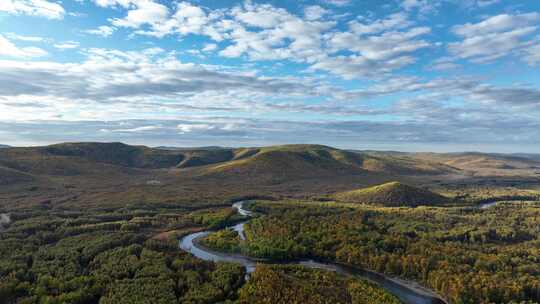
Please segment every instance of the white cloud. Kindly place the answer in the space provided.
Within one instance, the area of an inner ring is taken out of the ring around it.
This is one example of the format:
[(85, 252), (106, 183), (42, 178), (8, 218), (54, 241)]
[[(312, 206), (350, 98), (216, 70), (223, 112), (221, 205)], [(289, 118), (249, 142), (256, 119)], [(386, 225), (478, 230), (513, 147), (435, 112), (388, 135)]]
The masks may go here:
[(441, 2), (440, 0), (403, 0), (401, 4), (401, 8), (402, 6), (406, 11), (410, 11), (414, 9), (418, 10), (420, 14), (426, 14), (436, 12), (438, 7), (440, 6)]
[[(201, 8), (186, 2), (175, 3), (175, 8), (171, 11), (168, 7), (153, 0), (94, 0), (98, 5), (106, 7), (113, 6), (120, 6), (127, 9), (127, 15), (122, 18), (116, 18), (111, 21), (112, 25), (119, 27), (124, 27), (136, 29), (135, 34), (159, 37), (174, 34), (184, 35), (195, 34), (206, 35), (217, 41), (219, 41), (223, 39), (218, 29), (213, 23), (220, 15), (219, 11), (208, 14)], [(144, 25), (149, 27), (143, 29)]]
[(58, 49), (64, 50), (69, 49), (74, 49), (79, 47), (79, 42), (73, 41), (64, 41), (66, 42), (58, 43), (54, 44), (54, 47)]
[(238, 21), (246, 25), (261, 28), (273, 28), (277, 26), (282, 22), (287, 20), (292, 16), (284, 9), (280, 8), (276, 8), (269, 4), (254, 4), (247, 2), (242, 6), (237, 6), (231, 10), (231, 15)]
[[(98, 49), (86, 50), (88, 58), (80, 63), (72, 63), (0, 61), (0, 100), (13, 105), (26, 104), (30, 101), (48, 105), (50, 111), (36, 110), (36, 112), (26, 111), (20, 114), (27, 118), (32, 117), (51, 117), (48, 115), (63, 115), (72, 119), (108, 119), (112, 117), (139, 117), (175, 115), (186, 110), (209, 111), (218, 111), (253, 110), (259, 104), (265, 104), (267, 98), (307, 98), (324, 94), (324, 89), (317, 84), (305, 80), (254, 76), (232, 71), (222, 71), (216, 67), (204, 66), (178, 61), (173, 54), (162, 54), (163, 50), (154, 48), (138, 52), (124, 52), (116, 50)], [(13, 119), (9, 111), (0, 111), (0, 119)]]
[(418, 37), (430, 33), (430, 29), (426, 27), (416, 27), (400, 32), (391, 31), (378, 35), (363, 37), (349, 33), (341, 33), (335, 34), (329, 42), (332, 46), (334, 52), (341, 50), (350, 50), (359, 53), (361, 56), (371, 60), (383, 60), (391, 58), (404, 53), (408, 53), (430, 46), (430, 43), (424, 40), (415, 39)]
[(376, 20), (372, 22), (366, 23), (362, 23), (357, 21), (353, 21), (348, 24), (352, 32), (359, 35), (380, 33), (380, 32), (397, 29), (401, 29), (406, 28), (412, 25), (412, 22), (409, 20), (407, 15), (403, 13), (394, 13), (383, 19)]
[(112, 132), (129, 133), (145, 132), (159, 130), (163, 128), (161, 125), (150, 125), (148, 126), (143, 126), (126, 129), (114, 129), (110, 130), (106, 129), (104, 131)]
[(207, 45), (206, 43), (202, 49), (203, 52), (209, 52), (213, 51), (217, 49), (217, 45), (213, 43), (207, 43)]
[(0, 34), (0, 56), (19, 57), (25, 58), (34, 57), (40, 57), (44, 56), (48, 54), (45, 50), (35, 47), (18, 47), (6, 38)]
[(346, 6), (351, 4), (351, 0), (322, 0), (322, 2), (328, 4), (341, 7)]
[[(407, 28), (412, 24), (400, 14), (394, 14), (383, 20), (377, 20), (371, 23), (361, 24), (355, 21), (349, 24), (350, 32), (336, 32), (328, 36), (329, 55), (311, 65), (311, 70), (323, 70), (350, 79), (360, 77), (382, 77), (386, 74), (416, 62), (416, 58), (412, 56), (412, 52), (432, 46), (430, 42), (418, 38), (431, 32), (430, 28), (422, 27)], [(343, 55), (329, 56), (341, 51), (354, 52), (348, 56)], [(405, 27), (406, 29), (399, 30), (395, 28)]]
[(110, 26), (100, 26), (97, 28), (84, 31), (85, 33), (102, 36), (103, 37), (108, 37), (112, 35), (115, 30), (115, 28)]
[(454, 58), (450, 57), (443, 57), (436, 59), (428, 68), (428, 69), (438, 71), (443, 71), (452, 70), (460, 67), (460, 65), (456, 63), (455, 62)]
[(318, 20), (320, 19), (331, 12), (331, 11), (325, 9), (320, 6), (316, 5), (312, 5), (305, 8), (304, 11), (305, 18), (310, 21)]
[(161, 4), (148, 0), (143, 1), (133, 1), (133, 9), (128, 10), (126, 17), (113, 19), (112, 22), (113, 26), (124, 27), (138, 28), (144, 24), (158, 24), (164, 22), (167, 18), (169, 14), (169, 11), (167, 7)]
[(474, 62), (488, 62), (507, 55), (516, 54), (530, 45), (530, 41), (526, 38), (537, 32), (538, 28), (535, 24), (540, 20), (540, 13), (528, 13), (513, 15), (503, 14), (490, 17), (478, 23), (471, 23), (455, 26), (452, 31), (459, 36), (463, 37), (463, 41), (448, 43), (448, 49), (455, 57), (469, 59)]
[[(246, 3), (242, 6), (238, 6), (230, 11), (235, 20), (229, 24), (230, 32), (227, 37), (234, 43), (221, 51), (221, 55), (227, 57), (239, 57), (245, 54), (252, 60), (272, 60), (289, 59), (302, 62), (313, 62), (324, 53), (322, 46), (323, 33), (334, 27), (335, 22), (313, 21), (305, 20), (286, 11), (266, 4), (262, 5)], [(253, 28), (249, 30), (246, 26)]]
[[(405, 13), (395, 13), (380, 19), (349, 22), (349, 31), (341, 32), (336, 29), (338, 22), (325, 18), (331, 11), (316, 5), (306, 6), (302, 17), (269, 4), (259, 4), (248, 1), (228, 9), (212, 10), (185, 2), (179, 2), (174, 7), (169, 8), (152, 0), (95, 0), (99, 6), (119, 6), (127, 10), (127, 16), (111, 20), (114, 26), (134, 29), (135, 34), (162, 37), (173, 34), (184, 36), (191, 34), (204, 35), (216, 42), (226, 41), (225, 47), (218, 52), (220, 56), (234, 58), (245, 56), (251, 61), (268, 60), (289, 60), (311, 65), (311, 70), (322, 70), (349, 78), (354, 77), (364, 77), (381, 73), (387, 73), (417, 61), (411, 53), (418, 50), (432, 45), (419, 37), (429, 33), (430, 29), (426, 27), (414, 27)], [(202, 52), (208, 52), (217, 49), (214, 42), (203, 47)], [(336, 53), (343, 50), (352, 53), (348, 58), (337, 57)], [(341, 67), (340, 64), (351, 64), (347, 67)]]
[(215, 129), (215, 125), (205, 124), (181, 124), (177, 125), (177, 128), (181, 134), (194, 132), (195, 131), (205, 131)]
[(392, 71), (406, 66), (415, 62), (415, 58), (408, 56), (400, 56), (388, 60), (380, 61), (371, 60), (362, 56), (354, 55), (349, 56), (345, 56), (329, 57), (321, 60), (311, 66), (311, 69), (316, 70), (324, 70), (341, 76), (347, 79), (352, 79), (360, 77), (369, 77), (382, 78)]
[(524, 58), (526, 62), (530, 65), (535, 66), (540, 62), (540, 43), (535, 45), (534, 45), (524, 50)]
[(31, 42), (42, 42), (46, 40), (45, 38), (41, 37), (33, 36), (29, 36), (19, 35), (15, 33), (5, 33), (5, 34), (9, 39), (13, 40), (17, 40)]
[(476, 3), (477, 6), (480, 7), (487, 7), (496, 4), (500, 2), (500, 0), (477, 0)]
[(540, 21), (540, 13), (532, 12), (534, 13), (528, 13), (515, 15), (503, 14), (490, 17), (478, 23), (467, 23), (453, 27), (453, 32), (464, 37), (474, 37), (494, 33), (500, 33), (522, 27), (527, 27)]
[(0, 11), (6, 12), (10, 14), (20, 15), (21, 14), (27, 15), (44, 17), (50, 19), (62, 19), (65, 14), (65, 10), (61, 5), (57, 3), (44, 0), (2, 0), (0, 3)]

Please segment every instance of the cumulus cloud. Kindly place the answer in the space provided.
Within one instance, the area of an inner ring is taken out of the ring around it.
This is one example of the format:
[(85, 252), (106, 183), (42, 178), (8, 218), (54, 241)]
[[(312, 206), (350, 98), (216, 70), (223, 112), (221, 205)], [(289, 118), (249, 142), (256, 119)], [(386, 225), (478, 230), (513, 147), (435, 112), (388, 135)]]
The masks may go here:
[(351, 0), (322, 0), (322, 2), (328, 4), (340, 7), (347, 6), (351, 4)]
[(407, 11), (410, 11), (415, 9), (419, 11), (419, 13), (424, 14), (433, 13), (431, 12), (436, 12), (438, 7), (442, 4), (440, 0), (403, 0), (401, 4), (401, 7)]
[(105, 26), (100, 26), (97, 28), (84, 31), (86, 33), (100, 36), (104, 37), (108, 37), (112, 35), (114, 33), (115, 29), (115, 27), (107, 26), (103, 25)]
[[(418, 149), (418, 144), (425, 144), (425, 150), (431, 150), (449, 143), (453, 148), (491, 144), (522, 151), (528, 147), (522, 144), (524, 139), (531, 145), (530, 149), (534, 150), (534, 145), (539, 144), (537, 133), (540, 123), (534, 119), (515, 118), (503, 113), (491, 112), (479, 117), (473, 110), (471, 116), (464, 115), (452, 108), (439, 106), (432, 103), (423, 103), (424, 116), (438, 116), (449, 111), (453, 115), (446, 115), (444, 120), (422, 120), (416, 119), (385, 121), (348, 120), (301, 121), (260, 118), (242, 118), (231, 116), (201, 116), (194, 118), (178, 118), (174, 120), (154, 120), (90, 121), (68, 122), (57, 121), (24, 122), (12, 122), (0, 121), (0, 127), (8, 134), (17, 134), (19, 142), (47, 143), (78, 140), (93, 141), (122, 141), (135, 144), (193, 146), (199, 146), (208, 144), (228, 146), (251, 146), (290, 143), (320, 143), (321, 138), (326, 138), (325, 144), (362, 149), (393, 144), (401, 149)], [(115, 129), (137, 129), (148, 125), (161, 127), (130, 132), (109, 132)], [(519, 138), (507, 130), (519, 128), (520, 132)], [(490, 119), (480, 119), (486, 116)], [(514, 144), (520, 144), (518, 149)]]
[(526, 48), (531, 42), (526, 38), (537, 32), (538, 28), (535, 24), (540, 23), (540, 13), (526, 13), (517, 15), (503, 14), (490, 17), (478, 23), (471, 23), (455, 26), (452, 31), (463, 38), (463, 40), (449, 44), (448, 49), (453, 55), (459, 58), (469, 59), (474, 62), (488, 62), (501, 57), (513, 54)]
[[(250, 61), (271, 60), (288, 60), (311, 65), (310, 70), (322, 70), (348, 78), (362, 77), (394, 71), (417, 61), (412, 52), (432, 45), (419, 37), (429, 33), (430, 29), (426, 27), (413, 27), (413, 23), (405, 13), (395, 13), (383, 18), (371, 20), (367, 19), (352, 21), (348, 24), (348, 31), (337, 30), (338, 21), (328, 20), (329, 10), (318, 5), (311, 5), (304, 8), (303, 16), (294, 14), (284, 9), (268, 4), (260, 4), (247, 1), (228, 9), (212, 10), (186, 2), (179, 2), (171, 8), (152, 0), (94, 0), (98, 5), (123, 7), (127, 10), (126, 17), (112, 19), (113, 26), (131, 28), (135, 34), (161, 37), (174, 34), (184, 36), (192, 34), (203, 35), (216, 42), (226, 41), (225, 47), (217, 53), (221, 56), (230, 58), (247, 57)], [(342, 50), (353, 53), (349, 56), (339, 56), (335, 54)], [(207, 46), (213, 48), (216, 43), (211, 43)], [(204, 52), (212, 51), (205, 47)]]
[(455, 26), (453, 29), (454, 33), (466, 37), (472, 37), (487, 34), (498, 33), (515, 29), (521, 27), (526, 27), (539, 21), (540, 19), (540, 13), (533, 12), (533, 13), (518, 14), (516, 15), (503, 14), (490, 17), (478, 23), (471, 24), (471, 23)]
[[(113, 7), (118, 6), (127, 9), (127, 15), (121, 18), (115, 18), (111, 20), (112, 25), (116, 27), (123, 27), (135, 29), (135, 34), (159, 37), (174, 34), (184, 35), (195, 34), (206, 35), (217, 41), (224, 39), (216, 26), (212, 22), (222, 15), (218, 12), (207, 13), (201, 8), (186, 2), (179, 2), (171, 9), (164, 5), (152, 0), (93, 0), (98, 5), (104, 7)], [(111, 28), (105, 30), (106, 34)]]
[(390, 15), (385, 18), (380, 19), (369, 22), (364, 23), (356, 21), (349, 22), (349, 26), (354, 33), (358, 35), (371, 34), (379, 33), (385, 31), (405, 28), (411, 25), (412, 23), (408, 18), (407, 14), (401, 13), (395, 13)]
[(216, 50), (218, 46), (217, 45), (217, 44), (212, 43), (208, 43), (206, 44), (205, 44), (203, 48), (201, 50), (204, 52), (210, 52)]
[(39, 57), (46, 56), (48, 53), (44, 50), (40, 48), (36, 47), (19, 47), (6, 38), (0, 34), (0, 56), (17, 57), (24, 58)]
[[(364, 24), (357, 22), (349, 23), (350, 32), (338, 32), (331, 34), (328, 42), (330, 54), (345, 51), (354, 52), (348, 56), (341, 55), (335, 56), (327, 56), (312, 65), (311, 70), (324, 70), (350, 79), (358, 77), (381, 76), (411, 64), (417, 60), (411, 53), (424, 48), (430, 47), (431, 43), (418, 38), (431, 32), (429, 27), (417, 27), (407, 28), (411, 24), (404, 21), (404, 16), (400, 14), (395, 14), (386, 19)], [(406, 28), (401, 31), (395, 28)]]
[[(246, 54), (251, 60), (274, 60), (287, 59), (304, 62), (313, 62), (324, 53), (322, 49), (322, 34), (336, 25), (334, 21), (305, 20), (281, 8), (277, 8), (267, 4), (257, 4), (245, 3), (244, 5), (233, 8), (229, 14), (235, 19), (229, 23), (230, 31), (227, 36), (234, 43), (221, 51), (221, 55), (227, 57), (239, 57)], [(254, 28), (258, 30), (247, 29), (247, 27)]]
[[(382, 138), (395, 142), (520, 142), (507, 130), (518, 127), (520, 140), (537, 141), (540, 91), (532, 85), (491, 85), (489, 80), (461, 77), (438, 78), (435, 71), (458, 69), (465, 62), (489, 62), (510, 54), (533, 66), (540, 61), (539, 13), (506, 13), (455, 26), (446, 30), (455, 40), (448, 43), (434, 41), (432, 33), (438, 35), (444, 28), (416, 19), (419, 14), (431, 13), (454, 0), (409, 0), (393, 2), (393, 9), (402, 6), (403, 11), (388, 14), (390, 6), (377, 14), (337, 17), (332, 12), (345, 10), (334, 6), (347, 5), (352, 1), (321, 0), (294, 12), (269, 4), (247, 1), (230, 7), (213, 10), (194, 3), (151, 0), (92, 0), (96, 5), (116, 10), (107, 25), (81, 30), (85, 33), (108, 37), (118, 30), (118, 35), (128, 33), (130, 38), (145, 40), (143, 36), (166, 37), (191, 42), (186, 36), (197, 35), (199, 39), (181, 51), (169, 51), (156, 47), (135, 51), (98, 48), (79, 48), (78, 42), (47, 39), (10, 33), (0, 37), (0, 106), (0, 138), (17, 138), (30, 141), (98, 140), (103, 141), (124, 140), (135, 143), (184, 144), (204, 145), (210, 141), (227, 145), (232, 141), (249, 145), (291, 142), (311, 142), (324, 137), (339, 142), (378, 141)], [(77, 48), (81, 61), (71, 62), (36, 61), (29, 58), (47, 55), (46, 51), (29, 45), (44, 41), (60, 50)], [(237, 59), (211, 62), (232, 62), (233, 66), (189, 63), (189, 54), (204, 58), (210, 54)], [(422, 64), (431, 72), (423, 77), (399, 76), (401, 70), (412, 65), (415, 69)], [(469, 0), (462, 7), (478, 9), (497, 3), (492, 0)], [(265, 75), (262, 60), (271, 61), (272, 70)], [(294, 74), (280, 74), (292, 61)], [(438, 58), (440, 45), (445, 45), (448, 53)], [(40, 1), (10, 1), (5, 3), (36, 3)], [(146, 40), (159, 46), (158, 39)], [(342, 81), (335, 78), (354, 79), (358, 81)], [(19, 8), (18, 14), (31, 14)]]
[(330, 13), (330, 11), (321, 7), (321, 6), (316, 5), (312, 5), (305, 8), (304, 11), (305, 18), (310, 21), (321, 19), (324, 16)]
[(540, 41), (539, 43), (525, 49), (524, 52), (524, 58), (526, 62), (530, 65), (535, 66), (540, 62)]
[[(33, 116), (51, 118), (54, 112), (70, 116), (75, 119), (86, 119), (109, 115), (123, 115), (127, 117), (162, 111), (172, 111), (171, 116), (179, 111), (178, 106), (197, 106), (201, 109), (217, 110), (256, 107), (255, 103), (263, 103), (266, 98), (288, 98), (318, 96), (323, 93), (318, 84), (291, 78), (261, 77), (240, 72), (224, 71), (214, 67), (182, 62), (173, 57), (167, 56), (162, 49), (151, 48), (140, 52), (122, 52), (117, 50), (97, 49), (87, 50), (87, 60), (77, 63), (0, 61), (0, 101), (13, 105), (22, 104), (31, 101), (51, 106), (50, 112), (39, 108), (34, 112), (19, 113), (27, 118)], [(13, 119), (19, 116), (8, 114), (14, 110), (0, 111), (5, 119)], [(147, 103), (151, 100), (158, 103), (154, 105)], [(79, 111), (71, 112), (79, 106)]]
[(20, 35), (13, 33), (5, 33), (5, 36), (12, 40), (16, 40), (30, 42), (42, 42), (46, 40), (44, 37), (32, 36), (28, 36)]
[(0, 11), (6, 12), (6, 13), (18, 15), (22, 14), (27, 15), (44, 17), (50, 19), (62, 19), (65, 14), (64, 8), (58, 3), (45, 0), (2, 0), (0, 3)]
[(132, 5), (132, 9), (129, 9), (126, 16), (123, 18), (116, 18), (112, 20), (112, 24), (119, 27), (125, 27), (138, 28), (144, 24), (152, 24), (150, 25), (158, 24), (162, 22), (168, 17), (169, 13), (169, 9), (164, 5), (151, 1), (131, 1)]
[(458, 68), (462, 66), (456, 63), (454, 58), (450, 57), (442, 57), (433, 61), (431, 65), (427, 67), (427, 69), (435, 71), (444, 71), (453, 70)]
[(74, 49), (79, 47), (79, 42), (75, 41), (64, 41), (66, 42), (57, 43), (53, 45), (56, 48), (62, 50), (70, 49)]

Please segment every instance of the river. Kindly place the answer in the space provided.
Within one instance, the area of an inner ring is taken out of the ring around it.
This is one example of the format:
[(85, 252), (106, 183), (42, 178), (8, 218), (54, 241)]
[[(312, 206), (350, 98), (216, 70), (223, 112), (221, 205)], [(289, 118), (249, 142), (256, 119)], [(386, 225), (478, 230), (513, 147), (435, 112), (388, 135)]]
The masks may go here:
[[(335, 272), (346, 275), (350, 275), (363, 278), (376, 283), (398, 298), (405, 304), (443, 304), (447, 303), (432, 291), (421, 286), (417, 283), (388, 277), (378, 273), (333, 263), (323, 263), (308, 259), (302, 260), (293, 260), (285, 262), (280, 261), (279, 264), (294, 264), (316, 269), (322, 269)], [(242, 264), (246, 268), (247, 274), (254, 271), (257, 263), (272, 263), (272, 261), (253, 258), (239, 254), (234, 254), (218, 252), (204, 247), (198, 244), (198, 240), (208, 235), (212, 231), (204, 231), (190, 234), (182, 238), (179, 245), (182, 250), (186, 251), (203, 260), (218, 262), (230, 262)], [(252, 216), (253, 213), (243, 208), (243, 202), (238, 202), (233, 204), (233, 208), (237, 209), (239, 214), (246, 216)], [(245, 239), (244, 228), (245, 221), (230, 227), (228, 227), (237, 231), (241, 239)]]

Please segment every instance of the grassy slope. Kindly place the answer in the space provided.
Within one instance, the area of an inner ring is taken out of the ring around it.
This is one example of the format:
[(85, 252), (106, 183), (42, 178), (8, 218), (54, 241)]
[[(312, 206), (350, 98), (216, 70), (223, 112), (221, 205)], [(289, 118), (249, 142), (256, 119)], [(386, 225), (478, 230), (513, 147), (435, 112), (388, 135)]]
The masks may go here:
[(411, 159), (436, 162), (457, 168), (466, 171), (475, 176), (510, 176), (514, 175), (530, 176), (534, 176), (540, 167), (540, 159), (529, 158), (512, 155), (479, 153), (468, 152), (466, 153), (445, 153), (441, 154), (433, 153), (415, 153), (410, 155)]
[[(165, 150), (111, 143), (72, 143), (45, 147), (0, 149), (0, 178), (5, 184), (0, 190), (0, 203), (21, 206), (34, 206), (43, 201), (52, 200), (55, 206), (120, 205), (130, 203), (151, 204), (163, 202), (172, 203), (199, 201), (225, 201), (235, 198), (254, 195), (299, 198), (324, 196), (361, 187), (367, 187), (395, 180), (414, 185), (433, 184), (435, 188), (442, 183), (454, 179), (465, 182), (463, 172), (431, 159), (419, 159), (403, 153), (399, 154), (367, 152), (360, 153), (316, 145), (293, 145), (234, 149), (226, 148)], [(148, 184), (149, 181), (159, 181), (155, 185)]]
[[(220, 173), (225, 174), (229, 173), (237, 175), (244, 174), (255, 174), (259, 173), (284, 175), (291, 177), (300, 177), (320, 175), (325, 176), (340, 174), (357, 174), (370, 172), (388, 174), (418, 175), (435, 174), (447, 174), (456, 170), (447, 166), (430, 162), (416, 161), (409, 159), (386, 156), (387, 157), (379, 157), (336, 149), (330, 147), (317, 145), (287, 145), (267, 147), (249, 151), (250, 155), (241, 159), (215, 165), (207, 169), (207, 173), (212, 174)], [(243, 155), (248, 152), (237, 153)]]
[(337, 200), (345, 202), (352, 202), (376, 204), (387, 206), (407, 206), (430, 205), (435, 205), (447, 203), (449, 199), (440, 195), (430, 191), (396, 182), (392, 182), (363, 189), (356, 190), (338, 193), (334, 196)]

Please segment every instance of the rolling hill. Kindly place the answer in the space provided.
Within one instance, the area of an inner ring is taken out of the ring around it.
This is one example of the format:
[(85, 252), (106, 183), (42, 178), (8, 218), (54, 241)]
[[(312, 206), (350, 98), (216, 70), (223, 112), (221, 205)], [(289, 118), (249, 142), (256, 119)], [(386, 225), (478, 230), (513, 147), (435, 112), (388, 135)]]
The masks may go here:
[(26, 182), (31, 182), (35, 180), (35, 179), (32, 175), (22, 172), (8, 168), (2, 167), (0, 165), (0, 186), (2, 186)]
[(540, 159), (535, 159), (533, 154), (526, 157), (521, 155), (471, 152), (464, 152), (462, 153), (414, 153), (410, 155), (411, 159), (426, 161), (431, 161), (436, 162), (457, 168), (470, 174), (477, 176), (492, 176), (525, 175), (534, 175), (536, 170), (540, 169)]
[(319, 145), (285, 145), (260, 148), (237, 149), (233, 151), (234, 155), (233, 160), (211, 166), (205, 169), (205, 174), (216, 175), (254, 175), (263, 174), (281, 177), (291, 177), (298, 178), (314, 176), (325, 177), (335, 175), (350, 175), (372, 173), (395, 175), (414, 175), (447, 174), (458, 170), (448, 166), (426, 161), (415, 161), (408, 159), (388, 156), (382, 157), (352, 152)]
[(191, 169), (197, 176), (243, 176), (264, 175), (280, 179), (303, 178), (317, 176), (351, 175), (369, 172), (392, 175), (409, 175), (446, 174), (456, 171), (452, 167), (428, 161), (414, 161), (410, 158), (386, 156), (377, 156), (352, 152), (319, 145), (295, 145), (275, 146), (259, 148), (187, 149), (170, 150), (149, 148), (144, 146), (133, 146), (120, 143), (66, 143), (41, 147), (19, 148), (8, 148), (0, 150), (0, 166), (29, 174), (48, 175), (56, 176), (61, 175), (71, 176), (98, 173), (104, 168), (125, 172), (131, 169), (145, 170), (164, 169)]
[(444, 166), (456, 170), (456, 174), (464, 174), (470, 176), (484, 177), (491, 176), (497, 176), (501, 177), (506, 176), (538, 176), (540, 169), (540, 154), (533, 154), (519, 153), (513, 154), (491, 153), (469, 152), (452, 153), (412, 152), (380, 151), (356, 151), (356, 152), (369, 155), (374, 157), (399, 159), (417, 164), (422, 163), (426, 163), (437, 164), (434, 166)]
[(422, 205), (439, 205), (450, 202), (449, 198), (443, 196), (427, 190), (411, 186), (397, 182), (391, 182), (380, 185), (361, 189), (338, 193), (334, 195), (335, 199), (342, 202), (375, 204), (389, 207), (410, 206), (412, 207)]
[[(348, 151), (320, 145), (289, 145), (262, 147), (230, 148), (153, 148), (115, 143), (66, 143), (41, 147), (21, 147), (0, 149), (0, 195), (11, 204), (34, 204), (54, 198), (55, 203), (71, 196), (83, 204), (101, 205), (131, 201), (152, 203), (173, 202), (180, 200), (229, 199), (241, 197), (263, 196), (326, 199), (334, 193), (362, 187), (367, 187), (391, 181), (398, 181), (411, 185), (428, 185), (432, 188), (450, 189), (453, 184), (465, 185), (494, 180), (480, 179), (470, 173), (472, 168), (482, 163), (478, 161), (466, 162), (463, 155), (364, 151)], [(517, 164), (534, 165), (534, 160), (513, 156), (514, 167), (518, 168)], [(394, 192), (409, 194), (400, 186), (390, 190), (390, 197), (394, 199)], [(466, 157), (493, 159), (491, 154), (479, 154)], [(353, 192), (341, 195), (344, 201), (362, 192)], [(513, 172), (523, 169), (498, 169)], [(524, 180), (515, 175), (520, 180), (507, 182), (515, 183)], [(402, 202), (399, 194), (395, 202)], [(534, 183), (538, 177), (529, 177)], [(387, 197), (383, 192), (379, 197)], [(425, 193), (417, 193), (422, 197)]]

